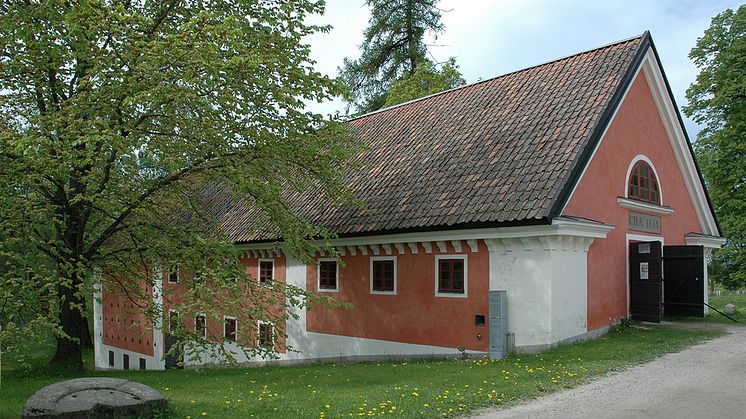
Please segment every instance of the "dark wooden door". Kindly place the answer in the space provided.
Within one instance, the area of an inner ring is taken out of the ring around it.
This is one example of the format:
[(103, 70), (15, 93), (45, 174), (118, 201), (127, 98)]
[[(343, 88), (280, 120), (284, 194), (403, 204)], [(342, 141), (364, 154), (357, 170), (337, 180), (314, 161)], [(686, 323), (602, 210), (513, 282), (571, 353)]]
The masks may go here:
[(629, 256), (630, 280), (630, 313), (633, 320), (654, 322), (660, 323), (662, 315), (663, 290), (662, 283), (663, 277), (662, 250), (660, 241), (630, 243)]
[[(178, 340), (176, 336), (169, 334), (165, 334), (165, 350), (166, 354), (165, 359), (165, 369), (170, 369), (175, 368), (179, 369), (183, 368), (183, 354), (179, 351), (178, 344)], [(175, 347), (174, 353), (169, 354), (169, 351)]]
[(664, 316), (681, 316), (704, 317), (704, 248), (700, 246), (663, 246), (664, 272)]

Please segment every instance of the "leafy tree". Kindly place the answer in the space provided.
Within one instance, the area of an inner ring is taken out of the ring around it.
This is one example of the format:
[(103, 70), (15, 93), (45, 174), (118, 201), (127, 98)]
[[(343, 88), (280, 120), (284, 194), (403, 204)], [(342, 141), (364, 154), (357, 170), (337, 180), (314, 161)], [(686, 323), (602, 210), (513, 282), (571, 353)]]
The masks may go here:
[[(313, 70), (304, 36), (329, 29), (303, 23), (308, 14), (323, 13), (323, 1), (118, 1), (66, 2), (42, 0), (2, 2), (0, 11), (0, 259), (4, 264), (0, 273), (0, 317), (4, 343), (30, 341), (26, 335), (41, 329), (56, 336), (55, 364), (76, 368), (83, 366), (79, 342), (86, 326), (82, 313), (100, 279), (93, 273), (103, 272), (108, 291), (126, 296), (150, 325), (158, 324), (162, 315), (152, 296), (156, 273), (178, 265), (184, 269), (188, 291), (180, 296), (184, 316), (198, 311), (233, 312), (282, 324), (289, 307), (320, 301), (306, 292), (281, 285), (257, 290), (237, 260), (237, 250), (221, 231), (220, 206), (233, 201), (260, 209), (263, 217), (250, 226), (256, 232), (283, 238), (285, 251), (306, 259), (312, 246), (304, 239), (324, 234), (289, 209), (287, 191), (313, 187), (335, 200), (350, 197), (340, 180), (358, 147), (341, 125), (304, 109), (304, 100), (322, 101), (343, 91), (338, 83)], [(209, 189), (222, 191), (221, 201), (203, 199)], [(196, 334), (183, 330), (185, 342), (200, 342)]]
[(342, 78), (350, 89), (347, 102), (355, 106), (356, 112), (365, 113), (381, 108), (386, 102), (386, 97), (392, 83), (406, 74), (412, 75), (416, 72), (418, 65), (426, 60), (427, 47), (424, 41), (425, 34), (429, 31), (436, 34), (445, 30), (441, 20), (441, 11), (437, 6), (438, 0), (366, 0), (366, 4), (371, 8), (372, 15), (361, 46), (362, 56), (356, 60), (345, 58), (343, 66), (340, 70)]
[(701, 71), (687, 92), (688, 105), (684, 109), (685, 113), (704, 126), (694, 146), (724, 233), (728, 240), (726, 246), (715, 254), (713, 274), (715, 280), (732, 289), (746, 287), (746, 135), (746, 44), (746, 6), (740, 6), (736, 11), (729, 9), (713, 17), (710, 25), (690, 53), (690, 57)]
[(465, 84), (465, 81), (458, 70), (458, 66), (455, 62), (455, 58), (451, 58), (442, 65), (439, 70), (430, 60), (423, 61), (417, 68), (413, 74), (406, 74), (401, 78), (393, 82), (386, 98), (385, 107), (391, 106), (413, 100)]

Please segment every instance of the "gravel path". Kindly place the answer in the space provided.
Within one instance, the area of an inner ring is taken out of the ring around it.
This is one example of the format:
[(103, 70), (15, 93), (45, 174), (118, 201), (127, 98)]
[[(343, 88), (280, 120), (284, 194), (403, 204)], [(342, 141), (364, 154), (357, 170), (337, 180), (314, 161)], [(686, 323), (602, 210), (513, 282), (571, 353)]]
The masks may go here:
[(637, 366), (616, 374), (600, 378), (585, 385), (530, 401), (508, 409), (484, 411), (474, 418), (488, 419), (501, 418), (693, 418), (701, 417), (722, 418), (746, 418), (746, 326), (719, 326), (730, 334), (676, 353), (667, 354), (649, 363)]

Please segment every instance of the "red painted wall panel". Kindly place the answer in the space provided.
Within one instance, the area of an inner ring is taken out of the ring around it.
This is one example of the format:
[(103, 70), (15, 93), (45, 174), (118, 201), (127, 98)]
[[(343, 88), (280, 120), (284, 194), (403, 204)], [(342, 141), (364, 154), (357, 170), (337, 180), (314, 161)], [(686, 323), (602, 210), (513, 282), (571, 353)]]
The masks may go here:
[[(340, 301), (352, 303), (354, 308), (330, 310), (316, 306), (307, 312), (307, 327), (309, 331), (332, 334), (399, 342), (488, 351), (488, 324), (475, 327), (475, 315), (484, 315), (488, 318), (489, 258), (487, 247), (480, 241), (478, 252), (472, 254), (466, 242), (462, 242), (462, 251), (457, 253), (449, 241), (447, 254), (466, 254), (468, 258), (468, 298), (435, 297), (435, 256), (441, 254), (434, 242), (431, 254), (427, 254), (420, 245), (418, 254), (413, 255), (408, 247), (404, 247), (405, 252), (400, 255), (392, 245), (392, 255), (397, 256), (398, 272), (397, 295), (370, 294), (370, 250), (367, 257), (358, 252), (356, 256), (342, 256), (345, 266), (339, 266), (339, 293), (322, 293), (335, 296)], [(317, 290), (317, 267), (313, 264), (307, 268), (307, 290)]]
[[(112, 292), (107, 292), (106, 287), (102, 293), (103, 323), (104, 332), (103, 343), (107, 345), (147, 355), (153, 356), (153, 330), (152, 325), (142, 314), (140, 309), (126, 297)], [(147, 295), (152, 299), (152, 290), (148, 288)], [(132, 360), (130, 365), (135, 365), (136, 360)]]
[[(172, 284), (168, 283), (168, 276), (164, 274), (163, 280), (164, 296), (164, 316), (168, 316), (169, 310), (173, 308), (181, 302), (181, 295), (184, 291), (185, 287), (184, 283)], [(217, 339), (222, 338), (224, 330), (223, 317), (207, 316), (207, 323), (208, 337), (213, 336)], [(274, 280), (281, 283), (286, 283), (286, 259), (283, 255), (278, 257), (270, 258), (274, 260)], [(257, 324), (247, 325), (239, 316), (238, 316), (237, 327), (241, 336), (247, 332), (251, 334), (250, 341), (241, 342), (246, 346), (251, 348), (255, 343)], [(246, 272), (251, 276), (252, 280), (258, 280), (258, 258), (240, 258), (241, 263), (246, 266)], [(276, 347), (277, 351), (283, 353), (286, 351), (285, 344), (285, 338), (278, 333), (276, 340)], [(195, 319), (191, 317), (185, 320), (182, 315), (182, 321), (186, 321), (186, 327), (190, 330), (194, 330), (194, 323)], [(235, 316), (235, 313), (224, 313), (224, 315), (231, 316)], [(182, 272), (181, 275), (190, 275), (186, 272)], [(276, 310), (273, 315), (278, 316)]]
[[(663, 236), (665, 244), (685, 244), (684, 235), (690, 232), (702, 232), (697, 217), (674, 153), (650, 91), (644, 74), (640, 72), (629, 91), (565, 210), (564, 215), (579, 216), (611, 224), (617, 227), (604, 239), (597, 239), (591, 247), (588, 257), (588, 331), (613, 323), (627, 314), (627, 234)], [(652, 162), (657, 172), (664, 204), (673, 208), (675, 213), (661, 217), (662, 234), (641, 233), (628, 229), (628, 210), (618, 205), (617, 198), (625, 196), (627, 171), (633, 159), (640, 154), (647, 156)]]

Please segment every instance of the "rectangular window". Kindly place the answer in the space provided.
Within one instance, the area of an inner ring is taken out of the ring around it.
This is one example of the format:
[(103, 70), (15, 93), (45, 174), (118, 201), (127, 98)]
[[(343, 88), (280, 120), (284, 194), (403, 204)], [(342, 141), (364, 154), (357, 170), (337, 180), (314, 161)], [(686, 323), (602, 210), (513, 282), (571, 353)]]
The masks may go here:
[(436, 295), (443, 296), (462, 297), (466, 297), (467, 291), (467, 261), (466, 256), (458, 255), (440, 255), (436, 257)]
[(337, 260), (320, 260), (318, 265), (319, 287), (319, 291), (338, 291), (338, 277)]
[(274, 260), (270, 259), (269, 260), (265, 260), (259, 259), (259, 284), (264, 285), (271, 286), (274, 279)]
[(129, 355), (127, 354), (123, 354), (123, 369), (125, 370), (129, 370)]
[(258, 329), (258, 343), (259, 347), (266, 349), (273, 349), (274, 341), (274, 326), (270, 323), (260, 321)]
[(140, 370), (146, 370), (146, 361), (143, 357), (139, 358), (139, 364)]
[(236, 340), (237, 322), (235, 318), (229, 317), (225, 317), (224, 330), (224, 336), (225, 340), (235, 342)]
[(178, 311), (174, 310), (169, 310), (168, 327), (168, 329), (169, 333), (173, 333), (176, 329), (178, 325), (178, 321), (179, 315)]
[(177, 284), (179, 281), (179, 269), (178, 267), (174, 267), (168, 274), (168, 283), (173, 284)]
[(204, 315), (199, 315), (195, 317), (195, 331), (196, 333), (204, 338), (207, 338), (206, 320), (206, 316)]
[(108, 364), (110, 367), (114, 367), (114, 365), (115, 355), (113, 351), (109, 350), (108, 353)]
[(396, 294), (397, 270), (397, 264), (396, 257), (382, 256), (384, 257), (370, 257), (371, 281), (371, 292), (376, 293)]

